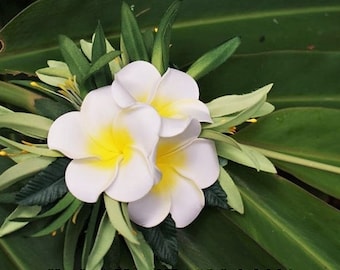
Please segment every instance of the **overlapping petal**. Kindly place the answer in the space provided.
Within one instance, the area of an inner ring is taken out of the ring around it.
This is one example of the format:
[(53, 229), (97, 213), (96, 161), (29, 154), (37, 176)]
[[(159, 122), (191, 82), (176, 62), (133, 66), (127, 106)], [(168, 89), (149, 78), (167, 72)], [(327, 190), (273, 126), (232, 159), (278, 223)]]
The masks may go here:
[(111, 87), (105, 87), (94, 90), (87, 95), (79, 112), (71, 112), (63, 115), (54, 122), (49, 132), (48, 141), (49, 147), (60, 151), (65, 155), (73, 159), (66, 171), (66, 182), (71, 193), (79, 199), (86, 202), (95, 202), (101, 193), (105, 192), (114, 199), (125, 202), (137, 200), (144, 196), (160, 178), (160, 173), (154, 164), (155, 158), (155, 151), (159, 138), (161, 123), (159, 115), (151, 106), (143, 104), (136, 104), (127, 108), (123, 109), (116, 104), (112, 96)]
[[(159, 143), (157, 154), (156, 163), (162, 174), (160, 182), (155, 185), (150, 192), (141, 199), (132, 203), (131, 208), (130, 215), (132, 220), (141, 225), (150, 227), (158, 225), (170, 212), (176, 224), (176, 227), (182, 228), (189, 224), (197, 217), (204, 206), (204, 196), (201, 189), (212, 185), (217, 179), (219, 172), (219, 165), (215, 147), (213, 143), (207, 140), (198, 138), (200, 131), (200, 123), (196, 120), (192, 120), (184, 132), (170, 138), (162, 138)], [(163, 205), (168, 203), (170, 197), (171, 205), (170, 209), (166, 212), (167, 208)], [(143, 209), (146, 215), (137, 211)], [(162, 197), (165, 202), (158, 202)]]
[(192, 119), (196, 119), (201, 122), (212, 122), (209, 111), (205, 104), (199, 101), (199, 89), (195, 80), (187, 74), (178, 70), (169, 68), (162, 77), (155, 67), (150, 63), (143, 61), (136, 61), (126, 66), (116, 74), (115, 79), (111, 87), (114, 98), (118, 105), (124, 108), (131, 106), (136, 103), (146, 103), (154, 107), (162, 118), (162, 126), (160, 134), (163, 137), (169, 137), (174, 136), (182, 132), (189, 124)]

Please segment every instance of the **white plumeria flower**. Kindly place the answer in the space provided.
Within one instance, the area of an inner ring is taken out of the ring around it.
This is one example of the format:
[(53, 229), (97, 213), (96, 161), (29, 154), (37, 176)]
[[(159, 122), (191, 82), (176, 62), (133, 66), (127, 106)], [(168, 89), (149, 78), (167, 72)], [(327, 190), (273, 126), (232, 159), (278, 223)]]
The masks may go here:
[(112, 89), (114, 97), (118, 105), (124, 108), (128, 107), (137, 102), (149, 104), (155, 108), (162, 118), (161, 136), (168, 137), (176, 135), (182, 132), (189, 124), (192, 119), (196, 119), (201, 122), (212, 122), (208, 108), (203, 102), (199, 101), (199, 89), (195, 80), (187, 74), (178, 70), (169, 68), (162, 77), (157, 69), (149, 62), (141, 61), (136, 61), (127, 65), (115, 75), (115, 80), (112, 85)]
[(65, 179), (69, 191), (78, 199), (85, 202), (96, 202), (100, 194), (104, 192), (113, 199), (124, 202), (134, 201), (144, 196), (160, 178), (159, 174), (154, 165), (155, 148), (158, 142), (161, 120), (157, 112), (150, 106), (139, 104), (123, 110), (115, 104), (110, 87), (104, 87), (91, 92), (85, 97), (80, 111), (67, 113), (58, 118), (51, 126), (48, 136), (48, 148), (58, 150), (68, 157), (72, 159), (66, 170)]
[(167, 216), (170, 213), (176, 224), (176, 228), (182, 228), (188, 225), (197, 217), (204, 206), (205, 202), (204, 195), (201, 189), (209, 187), (217, 180), (219, 173), (219, 165), (216, 151), (214, 143), (210, 140), (198, 138), (201, 128), (199, 121), (193, 120), (182, 134), (169, 138), (160, 138), (157, 154), (156, 163), (162, 175), (161, 179), (146, 196), (138, 200), (128, 204), (128, 208), (130, 217), (135, 223), (144, 227), (152, 227), (157, 225), (163, 221)]

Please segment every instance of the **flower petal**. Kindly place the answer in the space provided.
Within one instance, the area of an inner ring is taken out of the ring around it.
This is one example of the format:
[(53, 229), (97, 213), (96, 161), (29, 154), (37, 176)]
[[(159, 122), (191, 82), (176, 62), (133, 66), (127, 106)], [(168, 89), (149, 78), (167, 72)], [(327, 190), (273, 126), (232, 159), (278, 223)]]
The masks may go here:
[(142, 61), (135, 61), (126, 66), (117, 73), (115, 75), (115, 82), (113, 83), (118, 83), (120, 85), (134, 97), (136, 101), (147, 103), (150, 97), (154, 95), (155, 89), (161, 77), (158, 71), (153, 65), (148, 62)]
[(65, 181), (68, 188), (71, 193), (77, 198), (82, 201), (90, 203), (96, 202), (99, 196), (111, 183), (117, 174), (117, 170), (118, 166), (106, 167), (100, 166), (99, 161), (94, 159), (82, 159), (78, 160), (72, 160), (68, 166), (65, 173)]
[(175, 186), (172, 189), (171, 198), (172, 196), (171, 208), (170, 212), (176, 224), (176, 228), (181, 228), (185, 227), (195, 220), (203, 208), (205, 203), (203, 192), (191, 181), (178, 175)]
[(144, 155), (144, 154), (137, 149), (133, 149), (133, 154), (129, 161), (124, 161), (120, 164), (119, 171), (114, 181), (105, 191), (108, 196), (116, 200), (124, 202), (129, 202), (137, 200), (141, 198), (147, 194), (151, 189), (154, 184), (159, 179), (154, 179), (160, 175), (155, 172), (154, 167)]
[(136, 101), (134, 97), (124, 88), (116, 81), (114, 81), (111, 86), (111, 89), (112, 95), (116, 103), (122, 108), (126, 108), (136, 103)]
[(191, 119), (187, 118), (178, 119), (170, 118), (162, 118), (162, 123), (160, 132), (160, 136), (163, 137), (170, 137), (175, 136), (181, 133), (187, 128), (191, 121)]
[(202, 189), (206, 188), (210, 186), (217, 180), (219, 173), (219, 165), (215, 146), (213, 142), (209, 140), (203, 139), (195, 139), (191, 144), (184, 148), (179, 151), (184, 151), (187, 161), (185, 166), (177, 167), (175, 168), (177, 172), (185, 177), (194, 181), (197, 186)]
[(81, 113), (86, 130), (94, 137), (98, 136), (97, 132), (101, 132), (103, 127), (107, 127), (112, 126), (114, 119), (117, 114), (121, 109), (115, 102), (112, 96), (111, 86), (107, 86), (91, 91), (85, 98), (82, 104), (81, 109)]
[(190, 117), (194, 119), (196, 119), (201, 122), (206, 122), (211, 123), (212, 121), (208, 107), (202, 102), (199, 100), (195, 100), (191, 99), (191, 100), (186, 99), (184, 100), (180, 100), (171, 104), (172, 107), (174, 111), (175, 111), (180, 115)]
[(70, 112), (61, 116), (55, 121), (53, 123), (49, 131), (47, 140), (48, 146), (51, 149), (58, 150), (66, 156), (72, 159), (87, 158), (92, 156), (87, 149), (86, 145), (88, 144), (89, 137), (84, 130), (82, 124), (80, 112)]
[(151, 106), (142, 104), (138, 104), (121, 111), (118, 115), (114, 122), (114, 126), (119, 128), (123, 128), (129, 131), (130, 136), (132, 137), (133, 143), (139, 150), (143, 151), (149, 157), (154, 151), (159, 139), (159, 134), (161, 126), (161, 119), (158, 114)]
[(162, 222), (166, 218), (170, 211), (171, 203), (171, 199), (169, 194), (164, 193), (156, 194), (151, 191), (145, 196), (137, 201), (131, 202), (128, 205), (129, 215), (132, 221), (141, 226), (149, 228), (156, 226)]
[(188, 144), (190, 144), (195, 138), (196, 140), (201, 131), (201, 127), (200, 123), (196, 120), (192, 119), (189, 124), (184, 131), (175, 136), (161, 138), (158, 145), (158, 152), (162, 155), (167, 155), (183, 147)]
[(198, 86), (196, 82), (192, 77), (185, 73), (181, 71), (175, 69), (169, 68), (163, 76), (158, 86), (157, 91), (155, 94), (154, 99), (167, 100), (171, 101), (175, 101), (183, 99), (194, 99), (198, 100), (199, 96), (199, 90)]

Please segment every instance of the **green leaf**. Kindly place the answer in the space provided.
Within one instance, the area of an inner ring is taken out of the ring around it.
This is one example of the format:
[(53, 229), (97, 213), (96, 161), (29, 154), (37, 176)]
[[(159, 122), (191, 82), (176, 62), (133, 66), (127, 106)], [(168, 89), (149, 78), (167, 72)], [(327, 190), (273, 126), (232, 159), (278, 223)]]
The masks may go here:
[(177, 263), (178, 257), (178, 248), (176, 236), (176, 227), (174, 221), (169, 214), (168, 217), (161, 223), (155, 227), (149, 228), (139, 227), (139, 229), (142, 233), (145, 239), (152, 249), (155, 254), (161, 261), (174, 267)]
[(75, 268), (75, 264), (76, 258), (79, 239), (81, 236), (84, 227), (89, 215), (88, 207), (83, 207), (80, 212), (79, 212), (75, 221), (69, 220), (66, 226), (65, 235), (63, 254), (63, 265), (65, 270), (74, 270)]
[(37, 113), (46, 117), (54, 120), (58, 118), (60, 116), (68, 112), (72, 111), (76, 110), (75, 109), (70, 103), (68, 104), (48, 99), (39, 99), (35, 101), (35, 107), (37, 111)]
[[(337, 251), (340, 247), (340, 239), (334, 236), (340, 234), (340, 229), (338, 225), (340, 221), (340, 212), (324, 202), (309, 194), (294, 184), (276, 175), (262, 173), (258, 173), (249, 169), (239, 166), (230, 165), (228, 167), (228, 171), (238, 186), (244, 202), (246, 210), (244, 216), (224, 211), (223, 216), (228, 218), (248, 234), (266, 250), (268, 250), (285, 268), (296, 269), (306, 268), (311, 269), (336, 269), (340, 262)], [(292, 256), (291, 250), (294, 250), (294, 256)]]
[(203, 189), (205, 200), (205, 205), (208, 206), (214, 206), (219, 207), (225, 209), (229, 209), (227, 202), (227, 196), (218, 181), (217, 180), (214, 184), (209, 187), (205, 189)]
[(157, 31), (155, 37), (153, 49), (152, 54), (151, 62), (158, 70), (162, 75), (168, 67), (169, 63), (169, 50), (171, 39), (171, 33), (173, 24), (176, 18), (182, 1), (180, 0), (175, 0), (169, 7), (163, 16), (161, 20)]
[[(93, 63), (87, 75), (87, 77), (88, 77), (96, 73), (102, 68), (110, 62), (119, 56), (122, 53), (119, 51), (112, 51), (105, 54), (98, 58), (98, 60)], [(110, 82), (105, 85), (112, 83), (112, 78), (110, 75)]]
[[(339, 198), (340, 196), (340, 188), (338, 184), (339, 174), (334, 173), (340, 171), (340, 147), (336, 142), (340, 131), (337, 123), (340, 116), (340, 110), (319, 108), (291, 108), (277, 111), (261, 119), (256, 123), (249, 126), (241, 130), (235, 135), (235, 139), (247, 144), (254, 146), (272, 159), (281, 162), (275, 164), (291, 173), (295, 174), (308, 184), (326, 193)], [(298, 163), (299, 166), (290, 166)], [(326, 172), (328, 171), (334, 172), (332, 174)], [(319, 171), (314, 174), (312, 172)], [(322, 171), (325, 171), (324, 175)]]
[(51, 203), (55, 201), (64, 195), (68, 190), (65, 183), (65, 172), (66, 168), (71, 161), (67, 158), (58, 158), (43, 170), (37, 174), (17, 193), (16, 200), (19, 205), (37, 205), (44, 206)]
[(101, 206), (101, 200), (99, 200), (93, 205), (90, 217), (88, 221), (88, 227), (87, 225), (85, 240), (83, 245), (82, 256), (82, 260), (81, 265), (83, 269), (87, 265), (88, 257), (91, 251), (92, 247), (94, 243), (94, 239), (97, 227), (98, 217)]
[(36, 154), (47, 158), (48, 157), (53, 158), (60, 157), (64, 156), (62, 154), (56, 151), (48, 149), (46, 145), (34, 145), (18, 143), (4, 137), (0, 136), (0, 145), (2, 145), (9, 148), (14, 147), (30, 153)]
[(136, 233), (133, 229), (130, 224), (128, 224), (123, 215), (121, 207), (121, 203), (117, 201), (112, 199), (106, 195), (104, 193), (104, 199), (106, 210), (108, 214), (110, 220), (113, 226), (127, 241), (135, 244), (138, 245), (138, 240), (135, 235)]
[(126, 47), (126, 51), (130, 60), (130, 61), (134, 61), (141, 60), (148, 61), (149, 59), (142, 35), (135, 17), (131, 10), (130, 6), (126, 3), (122, 1), (121, 12), (121, 32), (125, 47)]
[(3, 172), (0, 176), (0, 190), (2, 190), (18, 182), (35, 174), (41, 170), (45, 168), (52, 162), (53, 162), (54, 158), (41, 157), (37, 157), (35, 158), (31, 158), (23, 161), (9, 168)]
[(236, 211), (241, 214), (244, 214), (244, 207), (241, 195), (237, 187), (232, 179), (222, 166), (221, 168), (220, 166), (220, 172), (219, 177), (218, 179), (221, 187), (227, 195), (227, 202), (230, 207)]
[(27, 225), (28, 222), (24, 222), (12, 221), (13, 219), (20, 218), (30, 218), (35, 216), (41, 211), (41, 207), (39, 206), (18, 206), (5, 220), (3, 224), (1, 225), (0, 230), (0, 237), (2, 237), (15, 231), (18, 230)]
[(111, 222), (107, 214), (107, 212), (105, 212), (101, 220), (95, 242), (92, 249), (87, 262), (86, 269), (91, 270), (101, 270), (104, 263), (104, 256), (106, 255), (110, 248), (115, 238), (116, 232), (116, 230), (111, 223)]
[(6, 82), (0, 81), (0, 99), (2, 103), (10, 104), (15, 106), (19, 108), (21, 108), (33, 113), (36, 113), (37, 111), (34, 105), (37, 100), (46, 98), (41, 95), (36, 93), (34, 93), (22, 87)]
[[(47, 138), (48, 131), (53, 121), (47, 118), (38, 115), (27, 113), (16, 112), (14, 113), (0, 114), (0, 128), (4, 127), (8, 128), (13, 129), (22, 133), (23, 134), (34, 138), (43, 139)], [(31, 124), (34, 123), (34, 125)]]
[(59, 229), (79, 210), (83, 203), (79, 200), (75, 199), (67, 209), (63, 212), (55, 219), (43, 229), (33, 234), (32, 237), (38, 237), (42, 236), (47, 235)]
[(195, 61), (189, 68), (187, 72), (190, 76), (197, 80), (204, 76), (224, 63), (236, 50), (240, 46), (241, 41), (239, 37), (236, 37), (227, 41), (221, 45), (214, 49), (206, 53)]
[(212, 117), (218, 117), (225, 116), (240, 112), (250, 108), (251, 107), (260, 102), (265, 98), (266, 98), (273, 85), (274, 84), (269, 84), (265, 86), (250, 93), (241, 95), (225, 95), (217, 98), (206, 104)]
[[(95, 32), (92, 49), (92, 55), (91, 59), (93, 63), (97, 62), (102, 56), (106, 54), (107, 51), (105, 35), (102, 27), (99, 21)], [(100, 68), (99, 68), (94, 77), (94, 80), (97, 88), (99, 88), (108, 85), (112, 82), (112, 78), (110, 69), (107, 63)]]
[(134, 261), (137, 270), (152, 269), (154, 269), (154, 255), (152, 250), (148, 244), (145, 240), (141, 232), (135, 232), (137, 233), (136, 237), (138, 241), (139, 244), (135, 243), (132, 242), (125, 238), (125, 241), (130, 251)]
[(83, 98), (90, 89), (86, 89), (85, 84), (84, 86), (84, 81), (88, 72), (90, 68), (90, 64), (83, 53), (71, 39), (63, 35), (59, 35), (59, 44), (61, 52), (65, 61), (69, 67), (72, 74), (75, 75), (81, 92), (81, 95)]

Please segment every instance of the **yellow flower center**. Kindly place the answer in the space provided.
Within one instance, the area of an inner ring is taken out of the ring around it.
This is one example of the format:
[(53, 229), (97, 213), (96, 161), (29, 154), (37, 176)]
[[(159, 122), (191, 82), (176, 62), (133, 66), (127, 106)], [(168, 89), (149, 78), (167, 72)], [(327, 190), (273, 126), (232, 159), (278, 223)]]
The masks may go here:
[(176, 184), (177, 178), (178, 173), (177, 173), (175, 168), (184, 167), (187, 162), (187, 157), (183, 151), (174, 150), (176, 146), (174, 144), (161, 142), (157, 151), (156, 164), (158, 168), (162, 174), (161, 180), (153, 187), (152, 192), (159, 194), (163, 192), (167, 192), (171, 190)]
[(106, 128), (102, 129), (96, 138), (89, 141), (88, 145), (90, 153), (99, 158), (98, 166), (105, 167), (110, 167), (115, 165), (118, 159), (122, 159), (123, 164), (127, 162), (131, 159), (132, 155), (132, 151), (131, 147), (133, 140), (128, 130), (124, 129), (120, 129), (114, 130), (111, 126)]
[(158, 112), (161, 117), (172, 118), (176, 117), (176, 116), (178, 113), (176, 109), (174, 107), (172, 102), (169, 102), (169, 101), (162, 98), (157, 98), (152, 101), (150, 105)]

